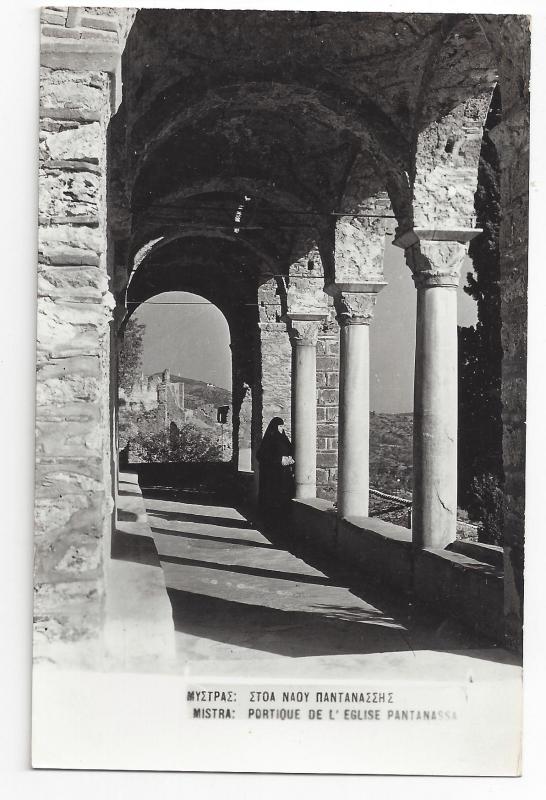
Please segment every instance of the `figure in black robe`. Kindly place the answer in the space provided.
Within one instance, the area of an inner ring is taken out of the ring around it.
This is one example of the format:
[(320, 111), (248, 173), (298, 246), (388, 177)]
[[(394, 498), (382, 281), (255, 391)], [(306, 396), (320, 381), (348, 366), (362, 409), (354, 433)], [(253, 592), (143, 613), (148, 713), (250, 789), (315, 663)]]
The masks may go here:
[(284, 429), (284, 421), (279, 417), (275, 417), (270, 422), (266, 430), (257, 453), (257, 458), (259, 465), (259, 504), (261, 509), (269, 514), (277, 514), (287, 510), (290, 499), (294, 496), (293, 457), (293, 447)]

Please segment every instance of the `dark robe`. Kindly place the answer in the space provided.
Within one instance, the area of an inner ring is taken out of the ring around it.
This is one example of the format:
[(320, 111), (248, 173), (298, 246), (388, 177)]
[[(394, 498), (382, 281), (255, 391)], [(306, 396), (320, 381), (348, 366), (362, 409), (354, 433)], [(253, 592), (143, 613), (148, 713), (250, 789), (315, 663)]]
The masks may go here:
[(259, 463), (259, 503), (261, 508), (269, 513), (282, 512), (286, 507), (294, 493), (293, 465), (282, 465), (282, 456), (293, 456), (293, 447), (286, 433), (278, 430), (279, 423), (275, 424), (272, 420), (265, 433), (257, 454), (257, 459)]

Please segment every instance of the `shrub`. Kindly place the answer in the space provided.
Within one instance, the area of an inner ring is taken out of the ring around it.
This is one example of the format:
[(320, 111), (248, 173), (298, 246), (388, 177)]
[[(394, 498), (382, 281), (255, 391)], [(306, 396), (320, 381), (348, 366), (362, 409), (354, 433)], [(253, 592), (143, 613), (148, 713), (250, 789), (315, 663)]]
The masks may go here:
[(132, 439), (130, 444), (131, 454), (131, 460), (140, 460), (150, 463), (220, 461), (222, 454), (220, 446), (210, 434), (190, 424), (180, 425), (177, 435), (173, 435), (173, 431), (147, 429), (141, 430), (139, 436)]
[(471, 520), (478, 523), (478, 540), (484, 543), (501, 546), (503, 544), (504, 494), (497, 476), (490, 474), (484, 474), (473, 479), (469, 495), (468, 514)]

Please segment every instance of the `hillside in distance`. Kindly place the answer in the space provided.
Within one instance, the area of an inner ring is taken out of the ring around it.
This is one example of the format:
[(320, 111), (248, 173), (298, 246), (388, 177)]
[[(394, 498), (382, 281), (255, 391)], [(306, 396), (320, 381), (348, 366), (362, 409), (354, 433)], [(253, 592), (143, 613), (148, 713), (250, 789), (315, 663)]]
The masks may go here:
[(370, 485), (384, 492), (409, 496), (412, 491), (412, 447), (413, 417), (411, 413), (388, 414), (371, 412), (370, 417)]
[[(222, 387), (210, 384), (206, 382), (182, 376), (171, 374), (170, 379), (172, 383), (184, 383), (185, 407), (189, 409), (199, 409), (208, 406), (214, 406), (231, 405), (231, 391)], [(161, 377), (162, 372), (154, 373), (153, 377), (157, 376)]]
[[(370, 417), (370, 482), (371, 486), (387, 493), (399, 494), (406, 497), (411, 496), (412, 486), (412, 440), (413, 418), (411, 413), (388, 414), (371, 412)], [(216, 417), (215, 409), (223, 404), (231, 406), (232, 398), (231, 391), (199, 380), (177, 375), (171, 375), (171, 383), (184, 382), (185, 407), (197, 411), (197, 417), (210, 424), (214, 424)], [(231, 423), (231, 407), (228, 422)]]

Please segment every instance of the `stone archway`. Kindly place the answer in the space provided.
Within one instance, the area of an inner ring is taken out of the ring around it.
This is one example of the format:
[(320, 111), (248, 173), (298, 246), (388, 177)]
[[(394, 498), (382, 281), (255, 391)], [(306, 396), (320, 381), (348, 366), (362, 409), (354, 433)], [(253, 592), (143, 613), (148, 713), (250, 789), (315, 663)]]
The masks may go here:
[[(447, 279), (472, 225), (473, 147), (484, 94), (492, 84), (491, 51), (495, 54), (507, 114), (497, 134), (503, 177), (502, 271), (504, 452), (508, 497), (505, 606), (510, 640), (517, 643), (521, 628), (522, 604), (526, 247), (528, 123), (528, 23), (523, 17), (419, 14), (314, 14), (189, 11), (183, 27), (175, 10), (120, 12), (98, 26), (91, 42), (87, 18), (67, 13), (60, 27), (76, 29), (75, 36), (46, 31), (43, 62), (41, 152), (41, 219), (38, 348), (38, 627), (47, 645), (51, 631), (74, 619), (75, 639), (88, 637), (99, 655), (104, 575), (112, 508), (109, 385), (111, 333), (123, 313), (127, 291), (148, 293), (177, 284), (182, 273), (230, 314), (239, 303), (244, 321), (235, 337), (256, 354), (267, 337), (271, 353), (283, 353), (283, 376), (290, 375), (291, 350), (337, 337), (332, 302), (315, 289), (327, 277), (338, 316), (354, 328), (369, 321), (381, 277), (353, 258), (343, 264), (341, 243), (367, 238), (355, 210), (389, 200), (411, 268)], [(54, 589), (64, 578), (93, 600), (83, 620), (77, 602), (58, 605)], [(261, 377), (252, 421), (255, 438), (263, 424), (263, 381)], [(257, 362), (253, 354), (241, 367), (242, 384), (256, 385)], [(323, 371), (335, 377), (336, 354), (325, 345)], [(337, 387), (320, 386), (332, 409), (338, 406)], [(368, 184), (351, 193), (351, 177), (368, 175)], [(439, 187), (429, 179), (439, 165), (445, 167)], [(144, 257), (132, 278), (135, 252)], [(456, 89), (449, 85), (449, 73), (457, 74)], [(324, 462), (336, 468), (332, 449)], [(349, 196), (355, 203), (349, 210), (341, 206)], [(347, 21), (358, 35), (347, 36)]]
[[(197, 462), (215, 460), (237, 462), (239, 442), (234, 423), (231, 385), (234, 370), (230, 329), (224, 314), (204, 297), (193, 293), (168, 291), (157, 294), (142, 303), (130, 303), (131, 315), (124, 322), (123, 343), (120, 355), (123, 359), (126, 377), (119, 389), (120, 413), (124, 418), (121, 429), (126, 430), (119, 447), (131, 437), (129, 463), (172, 461)], [(126, 348), (135, 342), (127, 339), (134, 329), (142, 343), (140, 351)], [(221, 427), (217, 419), (218, 407), (229, 406), (228, 418)], [(128, 363), (131, 354), (142, 365)], [(174, 439), (166, 434), (173, 425)]]

